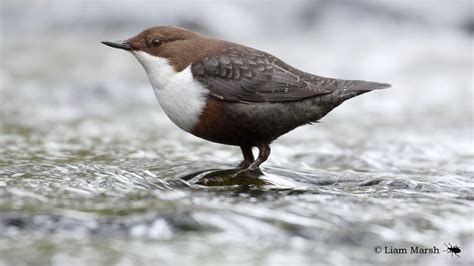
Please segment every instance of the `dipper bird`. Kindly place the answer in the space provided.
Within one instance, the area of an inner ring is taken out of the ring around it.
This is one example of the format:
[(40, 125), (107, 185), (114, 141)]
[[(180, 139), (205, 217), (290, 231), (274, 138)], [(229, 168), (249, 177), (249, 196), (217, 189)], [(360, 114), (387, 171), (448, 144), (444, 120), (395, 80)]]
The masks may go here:
[[(135, 36), (123, 41), (112, 42), (104, 41), (103, 44), (131, 52), (145, 69), (160, 105), (169, 118), (181, 129), (203, 139), (223, 144), (239, 146), (242, 151), (244, 160), (238, 165), (246, 171), (256, 170), (270, 155), (270, 143), (282, 135), (300, 126), (316, 122), (341, 103), (355, 96), (374, 90), (390, 87), (390, 84), (356, 80), (346, 80), (322, 77), (301, 71), (287, 64), (269, 53), (227, 41), (206, 37), (188, 30), (173, 26), (160, 26), (147, 29)], [(255, 161), (252, 151), (253, 146), (259, 149), (258, 157)]]

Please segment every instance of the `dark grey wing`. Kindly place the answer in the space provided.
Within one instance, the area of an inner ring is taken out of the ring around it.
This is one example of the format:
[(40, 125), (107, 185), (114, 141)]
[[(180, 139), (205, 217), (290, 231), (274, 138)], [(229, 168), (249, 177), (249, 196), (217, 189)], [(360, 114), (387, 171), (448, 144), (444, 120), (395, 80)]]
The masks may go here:
[(330, 93), (335, 90), (338, 80), (324, 78), (313, 76), (295, 69), (269, 54), (256, 50), (245, 47), (233, 47), (225, 50), (221, 53), (217, 55), (205, 58), (192, 64), (191, 69), (194, 77), (207, 87), (210, 91), (211, 95), (227, 101), (250, 102), (275, 102), (300, 100), (306, 98)]

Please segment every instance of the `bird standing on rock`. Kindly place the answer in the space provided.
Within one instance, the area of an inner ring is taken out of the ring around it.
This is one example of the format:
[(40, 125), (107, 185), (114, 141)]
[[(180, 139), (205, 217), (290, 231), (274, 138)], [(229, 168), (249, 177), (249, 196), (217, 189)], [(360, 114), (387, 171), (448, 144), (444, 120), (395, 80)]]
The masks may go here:
[[(244, 172), (258, 169), (261, 164), (266, 161), (270, 153), (270, 143), (282, 135), (300, 126), (317, 121), (346, 100), (369, 91), (390, 87), (390, 84), (355, 80), (346, 80), (322, 77), (304, 72), (293, 67), (265, 52), (230, 42), (206, 37), (182, 28), (171, 26), (159, 26), (148, 29), (125, 41), (111, 42), (104, 41), (103, 44), (131, 52), (145, 69), (158, 100), (167, 116), (181, 129), (203, 139), (223, 144), (240, 146), (244, 159), (239, 166), (243, 168)], [(258, 159), (254, 159), (252, 148), (256, 146), (259, 150)]]

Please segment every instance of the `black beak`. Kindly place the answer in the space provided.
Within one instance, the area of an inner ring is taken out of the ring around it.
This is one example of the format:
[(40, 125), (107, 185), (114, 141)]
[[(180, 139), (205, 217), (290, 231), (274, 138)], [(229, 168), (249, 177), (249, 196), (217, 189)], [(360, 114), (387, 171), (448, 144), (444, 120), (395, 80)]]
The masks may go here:
[(102, 41), (101, 43), (108, 46), (115, 48), (121, 49), (129, 51), (131, 50), (131, 48), (130, 44), (126, 41), (115, 41), (117, 42)]

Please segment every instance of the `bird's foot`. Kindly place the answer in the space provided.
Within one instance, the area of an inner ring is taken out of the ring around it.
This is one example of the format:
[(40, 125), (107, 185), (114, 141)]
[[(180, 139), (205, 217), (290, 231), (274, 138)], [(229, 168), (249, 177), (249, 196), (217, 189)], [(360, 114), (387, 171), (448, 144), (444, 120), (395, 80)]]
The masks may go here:
[(252, 162), (245, 160), (241, 161), (238, 165), (237, 168), (242, 169), (247, 169), (249, 166), (250, 168), (250, 166)]
[(263, 175), (263, 173), (260, 169), (259, 167), (253, 167), (249, 166), (249, 167), (242, 169), (233, 174), (233, 177), (242, 177), (244, 176), (257, 177), (261, 175)]

